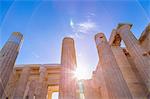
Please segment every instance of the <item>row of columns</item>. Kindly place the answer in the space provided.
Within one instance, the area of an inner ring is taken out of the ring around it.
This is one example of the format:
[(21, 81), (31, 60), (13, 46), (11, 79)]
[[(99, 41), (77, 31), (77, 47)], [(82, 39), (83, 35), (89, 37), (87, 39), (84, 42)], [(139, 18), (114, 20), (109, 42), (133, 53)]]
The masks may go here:
[[(110, 99), (120, 99), (125, 98), (130, 99), (138, 97), (138, 92), (143, 95), (145, 92), (140, 89), (136, 92), (135, 93), (135, 89), (139, 86), (134, 86), (134, 80), (136, 80), (135, 74), (134, 74), (128, 61), (122, 50), (118, 45), (119, 42), (115, 41), (117, 44), (117, 48), (115, 44), (115, 46), (110, 46), (107, 41), (105, 35), (102, 33), (98, 33), (95, 37), (95, 39), (98, 51), (99, 59), (99, 63), (96, 71), (96, 75), (95, 80), (91, 83), (96, 82), (96, 86), (100, 86), (98, 88), (100, 95), (99, 97), (105, 98), (107, 97)], [(72, 38), (71, 38), (66, 37), (63, 41), (62, 47), (61, 64), (62, 67), (60, 81), (59, 98), (62, 99), (78, 99), (79, 96), (77, 90), (77, 81), (73, 74), (77, 67), (76, 64), (76, 58), (74, 42)], [(140, 46), (138, 41), (134, 36), (130, 30), (130, 25), (125, 24), (127, 25), (121, 25), (116, 31), (118, 35), (116, 35), (121, 37), (121, 38), (124, 42), (126, 46), (129, 53), (133, 59), (136, 67), (142, 79), (143, 80), (147, 90), (146, 91), (147, 97), (149, 97), (150, 95), (150, 61), (149, 63), (150, 58), (149, 55), (144, 55), (145, 50)], [(4, 90), (6, 86), (10, 75), (13, 69), (13, 68), (23, 36), (19, 33), (17, 32), (12, 35), (8, 41), (2, 49), (0, 53), (0, 98), (4, 92)], [(32, 98), (41, 99), (46, 99), (47, 91), (47, 75), (46, 68), (41, 66), (39, 72), (40, 72), (40, 76), (38, 81), (32, 81), (30, 84), (28, 96), (29, 99), (34, 99)], [(21, 99), (25, 98), (24, 94), (25, 92), (26, 86), (28, 82), (31, 70), (29, 67), (25, 67), (23, 70), (15, 90), (13, 98), (16, 99)], [(136, 95), (134, 95), (130, 94), (132, 93)], [(101, 84), (101, 86), (98, 85)], [(105, 90), (105, 92), (102, 91)]]
[[(146, 87), (139, 83), (141, 83), (136, 77), (135, 73), (133, 71), (131, 66), (120, 45), (121, 40), (120, 35), (126, 45), (128, 50), (131, 54), (132, 58), (133, 58), (137, 68), (147, 88), (147, 92), (149, 95), (149, 73), (148, 75), (149, 70), (149, 66), (148, 59), (149, 61), (149, 56), (144, 57), (143, 54), (144, 51), (140, 46), (134, 36), (129, 29), (131, 27), (125, 26), (122, 27), (113, 31), (118, 33), (116, 37), (119, 40), (116, 40), (114, 45), (112, 46), (109, 45), (104, 34), (100, 33), (95, 36), (95, 39), (98, 51), (99, 57), (99, 63), (97, 68), (95, 78), (94, 77), (92, 82), (96, 83), (95, 84), (94, 87), (97, 86), (98, 90), (102, 90), (99, 92), (100, 96), (96, 95), (99, 97), (103, 98), (116, 99), (125, 98), (130, 99), (134, 98), (135, 99), (141, 97), (146, 97), (145, 93), (145, 88)], [(74, 44), (72, 39), (70, 38), (65, 38), (63, 41), (61, 62), (62, 68), (60, 82), (60, 96), (59, 94), (60, 99), (70, 99), (68, 98), (76, 99), (76, 95), (75, 94), (77, 89), (76, 84), (77, 83), (75, 79), (73, 79), (72, 71), (74, 71), (76, 67), (76, 62)], [(85, 97), (91, 96), (90, 95), (90, 91), (87, 95), (87, 93), (89, 90), (85, 93)], [(92, 90), (92, 86), (90, 86), (91, 82), (89, 82), (88, 81), (89, 85), (88, 87)], [(138, 83), (136, 86), (135, 83)], [(128, 27), (128, 30), (127, 28), (123, 27)], [(72, 85), (71, 89), (70, 85)], [(70, 82), (75, 81), (72, 83)]]
[[(116, 32), (114, 39), (109, 43), (113, 44), (110, 46), (107, 41), (105, 35), (102, 33), (98, 33), (95, 37), (95, 39), (98, 51), (99, 58), (99, 62), (95, 72), (95, 78), (91, 78), (97, 86), (97, 88), (100, 87), (101, 97), (103, 99), (107, 98), (112, 99), (120, 99), (125, 98), (129, 99), (146, 98), (150, 98), (150, 72), (150, 59), (149, 55), (144, 55), (145, 51), (145, 49), (141, 47), (141, 46), (138, 41), (135, 37), (130, 30), (130, 25), (126, 24), (125, 25), (121, 25), (116, 29), (118, 30), (113, 30), (113, 34)], [(123, 40), (126, 46), (128, 51), (134, 61), (135, 67), (130, 64), (123, 50), (120, 46), (121, 39)], [(138, 70), (140, 77), (135, 77), (137, 76), (133, 69), (134, 67)], [(141, 82), (139, 78), (143, 78)], [(146, 85), (143, 85), (143, 81), (144, 83)]]
[(126, 56), (124, 52), (126, 50), (120, 47), (121, 39), (120, 35), (118, 34), (116, 29), (113, 29), (110, 39), (109, 43), (111, 46), (111, 50), (112, 50), (118, 65), (122, 73), (124, 78), (131, 93), (133, 98), (135, 99), (140, 98), (146, 98), (146, 89), (145, 91), (146, 87), (145, 86), (139, 77), (136, 76), (138, 76), (136, 72), (135, 73), (135, 69), (134, 65), (130, 64), (127, 57), (130, 57), (130, 55)]
[(145, 87), (140, 79), (138, 79), (135, 73), (132, 68), (132, 64), (131, 66), (127, 58), (124, 53), (122, 48), (119, 46), (111, 46), (111, 48), (115, 57), (116, 60), (121, 72), (122, 72), (123, 77), (125, 80), (130, 91), (132, 95), (133, 99), (142, 98), (146, 98), (146, 94), (145, 94), (146, 92)]
[(125, 81), (118, 65), (116, 61), (110, 46), (107, 41), (105, 35), (102, 33), (98, 33), (95, 37), (95, 39), (98, 51), (100, 65), (101, 65), (103, 77), (104, 77), (105, 83), (107, 90), (109, 99), (132, 99), (132, 97), (127, 85)]
[[(73, 39), (69, 38), (65, 38), (63, 41), (62, 54), (62, 59), (61, 63), (64, 68), (63, 69), (61, 75), (62, 73), (60, 88), (60, 98), (63, 99), (77, 99), (77, 83), (75, 78), (73, 78), (74, 74), (73, 73), (76, 69), (76, 57), (75, 52), (74, 43)], [(13, 33), (13, 34), (3, 48), (0, 53), (0, 76), (0, 97), (2, 97), (2, 95), (6, 86), (10, 75), (13, 69), (14, 64), (17, 56), (20, 45), (21, 42), (23, 37), (21, 33), (15, 32), (17, 33)], [(29, 91), (31, 91), (28, 95), (27, 97), (32, 99), (34, 97), (37, 99), (42, 99), (46, 98), (47, 92), (47, 88), (46, 69), (42, 67), (41, 66), (39, 73), (40, 71), (40, 76), (38, 82), (37, 81), (35, 85), (34, 83), (36, 82), (34, 81), (30, 83)], [(23, 68), (23, 69), (18, 82), (14, 91), (13, 99), (20, 99), (27, 98), (24, 96), (27, 84), (28, 83), (31, 70), (30, 67)], [(35, 86), (36, 84), (36, 88)], [(33, 92), (34, 91), (36, 92)]]
[(29, 77), (31, 72), (31, 68), (29, 67), (24, 67), (21, 74), (15, 90), (14, 92), (13, 99), (35, 99), (33, 98), (38, 99), (46, 99), (47, 95), (48, 86), (47, 79), (47, 71), (45, 67), (43, 66), (41, 66), (39, 70), (40, 76), (39, 74), (39, 79), (37, 80), (31, 80), (29, 86), (28, 92), (26, 95), (25, 92), (27, 89), (27, 84), (29, 81)]
[(147, 97), (150, 97), (150, 57), (149, 55), (145, 56), (144, 53), (145, 53), (145, 49), (144, 48), (140, 46), (139, 41), (138, 41), (130, 30), (131, 26), (127, 24), (123, 25), (121, 25), (117, 30), (117, 32), (120, 36), (124, 42), (126, 46), (128, 51), (129, 51), (129, 53), (133, 59), (133, 60), (138, 71), (141, 77), (144, 82), (145, 86), (146, 84), (147, 92)]

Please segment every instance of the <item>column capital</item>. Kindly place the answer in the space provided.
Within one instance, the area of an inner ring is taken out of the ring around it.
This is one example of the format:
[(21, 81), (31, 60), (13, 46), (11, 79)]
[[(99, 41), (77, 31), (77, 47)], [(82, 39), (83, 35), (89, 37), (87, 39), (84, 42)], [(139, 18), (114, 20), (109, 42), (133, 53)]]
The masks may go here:
[(41, 65), (39, 69), (39, 72), (46, 72), (47, 70), (45, 66)]
[(109, 45), (116, 46), (120, 46), (121, 44), (121, 38), (119, 34), (118, 34), (116, 29), (113, 29), (111, 33), (111, 35), (109, 41)]
[(105, 33), (97, 33), (95, 36), (96, 45), (98, 46), (100, 44), (104, 42), (107, 42), (107, 40), (104, 34)]
[(126, 30), (130, 30), (132, 26), (132, 24), (118, 24), (117, 31), (118, 35), (121, 31)]
[(45, 82), (48, 78), (46, 77), (48, 76), (47, 73), (47, 68), (46, 67), (41, 65), (39, 69), (40, 77), (40, 81), (45, 80)]
[(130, 26), (130, 28), (132, 28), (132, 24), (128, 23), (119, 23), (117, 27), (117, 29), (118, 29), (123, 26), (126, 25)]

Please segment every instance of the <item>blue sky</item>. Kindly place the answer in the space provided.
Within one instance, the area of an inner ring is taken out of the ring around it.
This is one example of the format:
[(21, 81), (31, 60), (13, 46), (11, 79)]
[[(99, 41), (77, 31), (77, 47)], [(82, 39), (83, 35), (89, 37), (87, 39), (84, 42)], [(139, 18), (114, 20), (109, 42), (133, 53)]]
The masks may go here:
[(138, 39), (141, 33), (150, 21), (150, 0), (122, 0), (124, 1), (118, 0), (83, 0), (0, 0), (0, 48), (2, 48), (4, 44), (7, 40), (11, 33), (15, 31), (21, 32), (24, 36), (24, 41), (17, 59), (16, 64), (35, 64), (39, 63), (43, 64), (48, 63), (60, 63), (62, 39), (67, 36), (73, 37), (75, 41), (76, 51), (77, 57), (78, 67), (84, 68), (83, 75), (89, 75), (86, 77), (90, 77), (91, 73), (95, 69), (98, 62), (98, 58), (97, 51), (94, 39), (94, 35), (99, 32), (103, 32), (108, 39), (113, 28), (116, 28), (118, 23), (132, 23), (133, 25), (132, 30), (135, 35)]

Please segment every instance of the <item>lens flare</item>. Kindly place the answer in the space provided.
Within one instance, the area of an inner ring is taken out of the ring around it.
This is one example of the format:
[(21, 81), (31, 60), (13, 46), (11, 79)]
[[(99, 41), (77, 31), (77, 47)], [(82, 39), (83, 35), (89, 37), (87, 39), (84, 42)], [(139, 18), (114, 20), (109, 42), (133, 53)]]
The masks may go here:
[(87, 72), (88, 72), (86, 68), (81, 67), (77, 67), (75, 71), (72, 73), (74, 73), (74, 77), (78, 79), (79, 80), (88, 78)]

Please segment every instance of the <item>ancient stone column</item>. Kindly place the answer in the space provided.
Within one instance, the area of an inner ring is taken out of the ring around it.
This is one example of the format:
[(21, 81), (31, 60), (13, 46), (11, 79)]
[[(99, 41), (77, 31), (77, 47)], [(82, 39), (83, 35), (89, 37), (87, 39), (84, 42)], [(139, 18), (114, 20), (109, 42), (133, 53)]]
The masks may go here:
[(24, 67), (22, 71), (21, 75), (17, 84), (14, 95), (14, 99), (23, 99), (26, 88), (27, 84), (30, 74), (30, 69), (31, 71), (30, 67)]
[(33, 80), (30, 82), (28, 94), (28, 99), (34, 99), (35, 94), (36, 82), (37, 81)]
[(126, 24), (127, 25), (122, 25), (118, 28), (117, 32), (119, 33), (127, 48), (130, 54), (133, 59), (137, 69), (144, 82), (147, 87), (149, 96), (150, 94), (150, 57), (148, 56), (143, 56), (143, 55), (145, 51), (139, 44), (139, 43), (133, 34), (130, 30), (131, 26)]
[(23, 35), (22, 34), (18, 32), (14, 32), (10, 37), (2, 49), (1, 48), (0, 55), (0, 97), (2, 97), (2, 95), (9, 79), (11, 73), (12, 73), (15, 62), (18, 54), (21, 42), (23, 38)]
[(59, 99), (77, 99), (78, 95), (77, 97), (77, 82), (75, 78), (73, 73), (76, 69), (76, 58), (75, 51), (74, 40), (71, 38), (67, 37), (65, 38), (64, 38), (62, 46), (61, 64), (62, 66), (61, 74), (59, 92)]
[(108, 92), (109, 99), (132, 99), (132, 97), (127, 85), (119, 68), (112, 51), (106, 39), (104, 34), (102, 33), (98, 33), (95, 37), (95, 39), (98, 51), (100, 63), (102, 67), (102, 71)]
[(93, 79), (89, 79), (91, 80), (86, 80), (82, 81), (84, 82), (84, 88), (83, 86), (84, 90), (83, 88), (84, 92), (84, 95), (85, 99), (101, 99), (102, 97), (101, 96), (100, 87), (97, 86)]
[(94, 75), (92, 79), (95, 85), (97, 85), (97, 86), (99, 89), (101, 94), (101, 98), (104, 99), (109, 99), (107, 87), (106, 89), (106, 83), (104, 79), (104, 77), (102, 71), (102, 67), (99, 61), (96, 69), (94, 72)]
[(11, 73), (11, 75), (8, 82), (6, 87), (5, 88), (5, 93), (3, 93), (2, 99), (7, 99), (7, 98), (11, 99), (14, 97), (12, 97), (14, 92), (15, 86), (16, 88), (17, 80), (18, 78), (16, 73), (15, 70)]
[(48, 89), (47, 78), (47, 71), (46, 67), (42, 66), (41, 66), (39, 71), (40, 73), (39, 81), (37, 83), (35, 93), (35, 99), (46, 99)]
[(122, 73), (124, 78), (127, 83), (129, 89), (132, 95), (133, 99), (137, 99), (139, 98), (141, 99), (146, 98), (146, 89), (144, 85), (142, 83), (136, 76), (136, 75), (132, 69), (132, 68), (127, 58), (124, 53), (122, 48), (119, 46), (111, 46), (111, 48), (115, 57), (119, 67)]
[(30, 82), (28, 79), (28, 82), (27, 82), (25, 90), (23, 99), (28, 99), (29, 97), (28, 98), (28, 94)]

